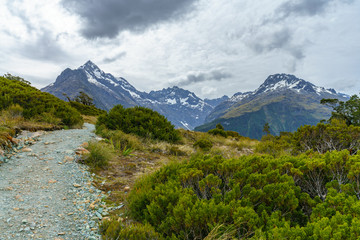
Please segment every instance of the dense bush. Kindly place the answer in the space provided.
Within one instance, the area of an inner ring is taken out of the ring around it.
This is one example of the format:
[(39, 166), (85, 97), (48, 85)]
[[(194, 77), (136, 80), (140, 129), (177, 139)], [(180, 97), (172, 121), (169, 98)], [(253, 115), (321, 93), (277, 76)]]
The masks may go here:
[(68, 126), (82, 126), (83, 120), (79, 112), (73, 108), (67, 103), (48, 93), (43, 92), (29, 85), (28, 83), (11, 78), (11, 80), (0, 76), (0, 110), (6, 109), (13, 105), (17, 104), (23, 108), (22, 116), (26, 119), (36, 118), (41, 121), (45, 121), (49, 119), (53, 120), (57, 118), (61, 120), (61, 124)]
[(267, 156), (245, 156), (238, 159), (225, 159), (221, 157), (198, 156), (182, 163), (173, 163), (164, 167), (155, 173), (138, 181), (128, 199), (131, 216), (137, 221), (149, 224), (166, 239), (203, 239), (216, 227), (223, 223), (224, 229), (237, 229), (233, 233), (233, 237), (241, 239), (245, 238), (264, 239), (357, 239), (360, 235), (360, 200), (360, 156), (356, 155), (351, 156), (347, 150), (339, 152), (336, 151), (322, 155), (313, 153), (296, 157), (289, 156), (278, 158)]
[(270, 154), (274, 156), (287, 155), (296, 155), (310, 151), (315, 151), (322, 154), (327, 152), (336, 150), (339, 151), (346, 149), (352, 154), (357, 154), (360, 148), (360, 127), (346, 124), (345, 121), (341, 121), (334, 119), (329, 123), (320, 123), (315, 126), (306, 125), (299, 127), (297, 131), (293, 133), (282, 133), (278, 136), (267, 135), (262, 138), (260, 142), (256, 147), (255, 151), (258, 153)]
[(240, 136), (237, 132), (233, 131), (225, 131), (223, 126), (221, 124), (217, 124), (215, 129), (212, 129), (208, 131), (209, 134), (214, 135), (218, 135), (226, 138), (227, 137), (240, 137)]
[(101, 115), (98, 120), (96, 126), (99, 127), (104, 124), (108, 129), (113, 130), (120, 130), (126, 133), (132, 133), (142, 137), (146, 137), (148, 138), (162, 140), (170, 142), (176, 142), (180, 139), (180, 135), (178, 131), (174, 129), (174, 127), (165, 117), (154, 111), (150, 109), (142, 107), (126, 108), (128, 109), (123, 108), (120, 104), (110, 110), (108, 114)]
[(328, 151), (348, 149), (351, 154), (356, 154), (360, 148), (360, 127), (352, 125), (347, 126), (345, 122), (334, 119), (329, 124), (320, 123), (316, 126), (312, 126), (306, 125), (301, 127), (294, 133), (294, 137), (295, 149), (301, 152), (312, 150), (316, 151), (320, 153), (325, 153)]

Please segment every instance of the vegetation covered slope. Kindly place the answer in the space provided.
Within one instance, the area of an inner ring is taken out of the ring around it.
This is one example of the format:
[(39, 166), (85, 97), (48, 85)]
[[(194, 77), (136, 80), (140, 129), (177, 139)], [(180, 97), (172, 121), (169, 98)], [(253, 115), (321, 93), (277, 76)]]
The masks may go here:
[[(283, 133), (279, 136), (272, 136), (268, 131), (259, 143), (254, 145), (253, 154), (244, 154), (240, 156), (227, 156), (222, 153), (210, 150), (213, 146), (204, 143), (205, 152), (197, 152), (171, 161), (154, 172), (138, 179), (127, 198), (127, 207), (124, 220), (122, 213), (113, 213), (112, 218), (104, 221), (100, 227), (104, 239), (267, 239), (360, 239), (360, 227), (360, 127), (352, 124), (358, 122), (353, 118), (351, 122), (345, 120), (350, 116), (356, 116), (359, 108), (353, 107), (344, 112), (342, 108), (335, 108), (331, 121), (313, 126), (303, 126), (293, 133)], [(227, 132), (218, 124), (216, 129), (203, 133), (188, 132), (182, 136), (204, 134), (203, 142), (212, 142), (214, 137), (221, 138), (224, 144), (231, 138), (236, 142), (243, 138), (231, 132)]]
[(320, 104), (320, 99), (314, 96), (297, 94), (290, 90), (285, 90), (279, 96), (279, 93), (270, 93), (265, 96), (263, 95), (250, 100), (245, 103), (239, 103), (234, 105), (224, 113), (221, 117), (216, 119), (211, 122), (195, 128), (196, 131), (207, 131), (214, 128), (217, 123), (221, 123), (226, 130), (230, 130), (238, 132), (241, 135), (257, 139), (261, 139), (264, 134), (262, 130), (265, 123), (269, 123), (272, 134), (278, 135), (282, 132), (292, 132), (302, 125), (316, 125), (320, 120), (329, 118), (331, 111), (328, 107)]
[[(71, 127), (78, 126), (82, 126), (83, 120), (79, 112), (67, 103), (48, 93), (45, 93), (29, 85), (26, 81), (23, 81), (19, 78), (9, 76), (8, 78), (0, 77), (0, 110), (6, 109), (13, 105), (18, 105), (23, 109), (22, 116), (26, 119), (36, 119), (43, 122), (54, 121), (62, 125)], [(57, 122), (58, 119), (61, 122)]]

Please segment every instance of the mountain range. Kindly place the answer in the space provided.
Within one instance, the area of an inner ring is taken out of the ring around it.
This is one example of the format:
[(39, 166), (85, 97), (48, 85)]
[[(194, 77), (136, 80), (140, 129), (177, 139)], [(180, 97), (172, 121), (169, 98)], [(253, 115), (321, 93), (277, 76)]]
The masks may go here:
[(344, 101), (349, 100), (349, 95), (338, 93), (333, 89), (327, 89), (316, 86), (309, 82), (289, 74), (275, 74), (269, 76), (261, 86), (253, 91), (243, 93), (239, 92), (235, 94), (229, 99), (219, 104), (205, 119), (206, 124), (196, 127), (195, 130), (200, 131), (206, 131), (215, 127), (217, 123), (222, 124), (226, 130), (238, 131), (241, 135), (259, 139), (264, 134), (262, 130), (265, 123), (269, 123), (271, 134), (278, 135), (282, 132), (290, 132), (294, 131), (303, 124), (314, 125), (324, 119), (328, 119), (331, 114), (331, 110), (326, 106), (320, 104), (320, 100), (324, 98), (335, 98)]
[(85, 62), (85, 64), (74, 70), (67, 68), (58, 76), (55, 82), (47, 86), (41, 90), (52, 94), (63, 100), (67, 99), (64, 93), (72, 99), (79, 94), (80, 91), (84, 92), (94, 99), (93, 101), (96, 107), (106, 110), (111, 109), (115, 104), (120, 104), (125, 107), (142, 106), (150, 108), (158, 112), (163, 115), (177, 127), (187, 129), (193, 129), (197, 126), (203, 124), (207, 115), (221, 102), (229, 99), (226, 95), (218, 99), (202, 99), (198, 97), (193, 93), (187, 90), (175, 86), (170, 88), (166, 88), (148, 93), (139, 91), (125, 79), (121, 77), (115, 77), (111, 74), (103, 71), (91, 61)]
[(336, 98), (343, 101), (347, 100), (350, 96), (337, 92), (333, 89), (326, 89), (289, 74), (277, 74), (271, 75), (256, 90), (248, 92), (238, 92), (230, 98), (226, 96), (216, 99), (201, 99), (192, 92), (175, 86), (147, 93), (138, 90), (122, 77), (115, 77), (111, 74), (103, 71), (92, 62), (88, 62), (76, 69), (65, 69), (57, 78), (55, 82), (41, 90), (48, 92), (62, 99), (67, 100), (64, 94), (73, 99), (81, 90), (93, 98), (95, 106), (108, 111), (116, 104), (120, 104), (125, 107), (142, 106), (150, 108), (162, 114), (177, 127), (191, 130), (206, 131), (215, 127), (217, 123), (221, 123), (225, 129), (238, 132), (244, 136), (260, 139), (264, 133), (262, 131), (265, 123), (269, 123), (271, 133), (277, 135), (281, 132), (295, 131), (300, 126), (306, 124), (313, 125), (324, 119), (328, 119), (331, 113), (331, 109), (319, 103), (322, 98)]

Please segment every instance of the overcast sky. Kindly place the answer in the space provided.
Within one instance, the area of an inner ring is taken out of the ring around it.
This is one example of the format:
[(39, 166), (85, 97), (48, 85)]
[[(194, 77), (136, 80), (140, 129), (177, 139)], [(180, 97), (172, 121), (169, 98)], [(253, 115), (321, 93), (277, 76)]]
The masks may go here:
[(0, 0), (0, 76), (7, 72), (24, 77), (39, 89), (55, 81), (56, 77), (66, 68), (76, 69), (90, 59), (103, 70), (117, 77), (124, 77), (139, 90), (144, 91), (156, 90), (175, 85), (194, 92), (201, 97), (213, 98), (256, 89), (270, 74), (281, 73), (293, 74), (317, 85), (335, 89), (348, 94), (358, 94), (360, 90), (360, 0), (166, 0)]

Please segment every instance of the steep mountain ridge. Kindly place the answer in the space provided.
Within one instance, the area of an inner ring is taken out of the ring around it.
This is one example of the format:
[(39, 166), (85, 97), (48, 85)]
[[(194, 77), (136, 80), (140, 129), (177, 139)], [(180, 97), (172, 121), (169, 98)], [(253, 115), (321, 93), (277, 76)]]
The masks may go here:
[(96, 107), (107, 110), (111, 109), (114, 105), (119, 104), (123, 105), (124, 107), (141, 106), (147, 107), (159, 112), (165, 116), (177, 127), (181, 127), (187, 129), (192, 129), (197, 126), (204, 123), (205, 118), (213, 109), (220, 102), (229, 98), (225, 96), (223, 98), (208, 100), (204, 100), (198, 97), (193, 93), (187, 90), (177, 87), (168, 88), (148, 93), (139, 91), (125, 79), (121, 77), (116, 78), (111, 74), (103, 71), (91, 61), (87, 61), (85, 64), (74, 70), (67, 68), (58, 76), (55, 82), (42, 89), (42, 91), (48, 92), (62, 99), (66, 100), (64, 93), (72, 99), (81, 91), (85, 92), (93, 98)]
[(221, 103), (209, 114), (205, 120), (206, 124), (195, 128), (195, 130), (206, 131), (215, 127), (216, 123), (222, 123), (226, 129), (236, 131), (245, 136), (259, 139), (263, 134), (262, 129), (265, 123), (269, 122), (272, 134), (278, 134), (283, 131), (294, 131), (300, 126), (306, 124), (314, 125), (321, 120), (329, 117), (331, 112), (329, 108), (320, 104), (320, 100), (324, 98), (336, 98), (342, 100), (347, 100), (349, 96), (341, 93), (337, 93), (334, 89), (326, 89), (315, 85), (302, 79), (300, 79), (293, 75), (285, 74), (275, 74), (269, 76), (257, 89), (251, 92), (237, 93), (228, 100)]

